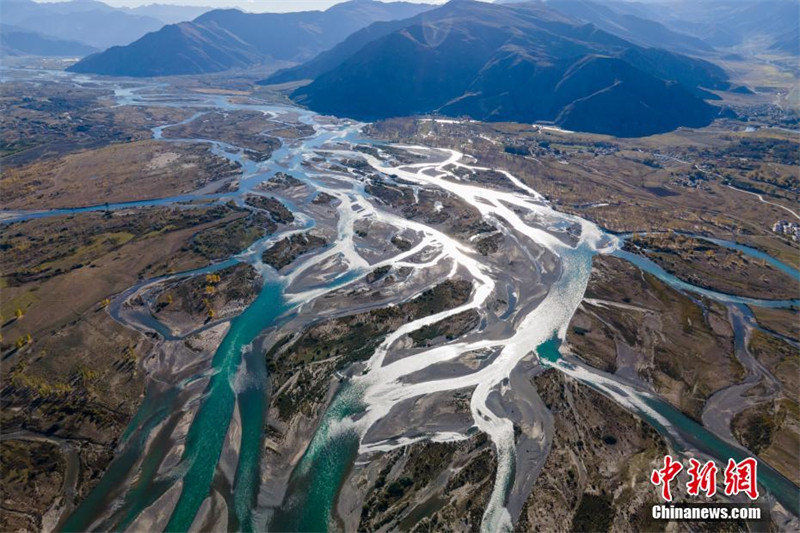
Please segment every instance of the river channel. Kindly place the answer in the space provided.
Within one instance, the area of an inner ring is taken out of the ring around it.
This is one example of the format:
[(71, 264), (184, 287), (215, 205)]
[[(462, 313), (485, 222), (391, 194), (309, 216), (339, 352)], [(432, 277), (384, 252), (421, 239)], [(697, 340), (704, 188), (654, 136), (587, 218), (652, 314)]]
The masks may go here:
[[(119, 105), (196, 106), (192, 121), (208, 110), (252, 110), (276, 117), (289, 116), (314, 127), (314, 134), (301, 140), (286, 140), (269, 160), (256, 163), (245, 158), (243, 149), (212, 139), (163, 139), (161, 133), (169, 124), (153, 129), (153, 137), (164, 142), (189, 141), (210, 143), (215, 153), (242, 166), (239, 190), (233, 193), (195, 193), (154, 200), (47, 211), (4, 213), (4, 222), (85, 212), (183, 204), (197, 200), (234, 201), (241, 206), (245, 195), (279, 171), (288, 173), (315, 189), (327, 189), (343, 201), (338, 232), (345, 269), (328, 282), (303, 294), (287, 293), (288, 280), (260, 262), (260, 251), (279, 236), (267, 236), (242, 253), (207, 268), (173, 277), (208, 272), (239, 262), (252, 263), (263, 275), (264, 283), (256, 299), (233, 321), (202, 376), (189, 376), (176, 386), (150, 385), (117, 450), (117, 456), (98, 484), (62, 525), (67, 532), (100, 529), (124, 530), (173, 487), (181, 487), (165, 526), (168, 531), (188, 531), (212, 488), (235, 412), (239, 418), (238, 453), (232, 487), (228, 487), (228, 524), (240, 530), (335, 530), (333, 511), (343, 480), (360, 451), (362, 436), (398, 402), (424, 394), (473, 387), (471, 406), (477, 428), (489, 435), (498, 453), (498, 474), (482, 528), (495, 531), (512, 526), (505, 505), (515, 455), (512, 424), (486, 407), (488, 398), (524, 359), (537, 350), (542, 363), (581, 380), (647, 420), (679, 450), (694, 450), (723, 462), (748, 455), (746, 450), (718, 437), (638, 385), (562, 356), (558, 346), (565, 337), (568, 323), (583, 298), (595, 253), (614, 254), (680, 291), (732, 305), (784, 307), (800, 305), (800, 300), (765, 300), (738, 297), (697, 287), (676, 278), (648, 259), (622, 250), (622, 239), (585, 220), (553, 210), (543, 198), (508, 174), (516, 192), (500, 192), (447, 177), (453, 165), (475, 171), (458, 152), (424, 147), (391, 147), (419, 155), (421, 162), (393, 165), (370, 155), (360, 155), (374, 170), (420, 187), (446, 189), (498, 224), (507, 235), (520, 236), (520, 245), (547, 291), (540, 300), (516, 303), (520, 291), (500, 283), (493, 270), (460, 243), (437, 230), (380, 209), (358, 180), (339, 176), (336, 187), (307, 170), (304, 161), (328, 151), (337, 161), (355, 143), (380, 148), (387, 145), (361, 137), (359, 124), (319, 117), (304, 109), (268, 104), (232, 104), (226, 96), (200, 95), (191, 104), (153, 95), (154, 85), (137, 88), (118, 86), (116, 94)], [(475, 287), (469, 304), (437, 316), (420, 319), (389, 335), (368, 364), (366, 373), (343, 383), (290, 479), (282, 510), (273, 515), (257, 508), (267, 403), (267, 373), (263, 353), (255, 349), (266, 330), (280, 326), (299, 306), (334, 289), (359, 281), (368, 272), (352, 243), (353, 219), (369, 217), (422, 236), (418, 248), (435, 250), (430, 263), (445, 262), (471, 277)], [(481, 309), (495, 289), (514, 296), (512, 308), (498, 320), (511, 323), (511, 334), (499, 340), (483, 339), (450, 343), (393, 362), (386, 359), (400, 335), (469, 308)], [(499, 349), (497, 359), (478, 372), (455, 378), (404, 384), (402, 378), (475, 349)], [(178, 463), (163, 474), (158, 469), (170, 452), (170, 428), (163, 427), (171, 413), (190, 404), (197, 405)], [(763, 487), (794, 514), (799, 514), (800, 488), (763, 462), (759, 464), (759, 480)], [(713, 242), (755, 256), (799, 279), (798, 271), (759, 251), (735, 243), (708, 238)], [(125, 325), (168, 338), (170, 334), (151, 317), (143, 316)], [(208, 380), (200, 396), (188, 397), (192, 384), (202, 377)], [(108, 311), (120, 321), (119, 309), (127, 294), (118, 295)], [(277, 196), (295, 211), (304, 213), (304, 207)], [(545, 255), (552, 258), (552, 267), (544, 268), (539, 262)], [(570, 237), (562, 227), (577, 228)], [(305, 228), (315, 223), (314, 219), (304, 219)], [(321, 264), (312, 258), (306, 268)]]

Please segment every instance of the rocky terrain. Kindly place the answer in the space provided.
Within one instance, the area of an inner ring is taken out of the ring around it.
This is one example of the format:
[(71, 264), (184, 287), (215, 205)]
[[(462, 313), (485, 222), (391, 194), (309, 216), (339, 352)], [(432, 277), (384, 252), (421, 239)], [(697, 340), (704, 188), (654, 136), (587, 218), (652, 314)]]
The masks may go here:
[(578, 355), (594, 366), (613, 373), (623, 373), (650, 383), (658, 393), (690, 416), (698, 419), (706, 400), (716, 391), (744, 378), (744, 370), (733, 355), (733, 333), (724, 309), (711, 303), (703, 307), (648, 274), (642, 274), (624, 261), (614, 258), (603, 258), (595, 262), (584, 300), (570, 324), (567, 340)]
[(652, 428), (591, 389), (548, 370), (534, 378), (535, 385), (552, 416), (553, 434), (550, 454), (521, 512), (517, 527), (521, 531), (571, 530), (576, 531), (618, 531), (627, 530), (646, 531), (665, 526), (653, 523), (650, 510), (655, 498), (649, 487), (649, 473), (670, 450), (668, 444)]

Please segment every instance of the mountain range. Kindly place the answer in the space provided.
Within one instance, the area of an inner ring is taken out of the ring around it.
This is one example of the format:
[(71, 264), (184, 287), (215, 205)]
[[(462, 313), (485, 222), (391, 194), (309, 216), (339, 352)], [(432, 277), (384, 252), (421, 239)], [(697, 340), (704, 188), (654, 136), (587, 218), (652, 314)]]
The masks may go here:
[(155, 18), (164, 24), (172, 24), (180, 22), (192, 20), (206, 12), (211, 11), (213, 8), (206, 6), (163, 4), (152, 3), (135, 7), (123, 7), (118, 9), (132, 14)]
[(671, 30), (693, 36), (715, 47), (730, 47), (747, 43), (758, 46), (763, 42), (767, 48), (779, 49), (782, 45), (797, 56), (800, 43), (797, 39), (787, 44), (786, 38), (797, 31), (800, 14), (800, 2), (792, 0), (659, 0), (648, 2), (632, 2), (621, 0), (607, 0), (604, 5), (619, 13), (623, 13), (658, 22)]
[[(624, 136), (637, 136), (667, 131), (678, 127), (708, 125), (722, 110), (708, 101), (720, 98), (711, 91), (730, 89), (725, 70), (702, 58), (720, 57), (728, 46), (755, 42), (771, 53), (798, 54), (796, 16), (799, 3), (795, 0), (733, 0), (628, 2), (619, 0), (550, 0), (535, 2), (504, 1), (495, 4), (456, 0), (439, 7), (404, 2), (384, 3), (371, 0), (351, 0), (322, 11), (282, 13), (246, 13), (232, 8), (204, 12), (192, 21), (168, 24), (124, 46), (115, 46), (85, 58), (67, 69), (76, 72), (126, 76), (159, 76), (207, 73), (293, 63), (259, 83), (270, 85), (288, 82), (305, 83), (290, 94), (295, 101), (317, 111), (364, 120), (427, 113), (468, 117), (489, 121), (550, 121), (565, 128)], [(192, 7), (149, 6), (134, 12), (178, 18)], [(96, 5), (95, 0), (75, 0), (51, 5)], [(24, 4), (30, 0), (4, 0)], [(122, 13), (133, 17), (134, 9)]]
[[(671, 30), (661, 23), (639, 17), (620, 9), (612, 9), (609, 4), (588, 0), (548, 0), (546, 6), (576, 19), (591, 23), (599, 28), (637, 44), (687, 53), (702, 54), (713, 50), (711, 46), (698, 38)], [(312, 79), (329, 69), (334, 65), (340, 63), (359, 48), (378, 37), (385, 35), (405, 25), (406, 21), (391, 21), (383, 23), (377, 23), (348, 37), (344, 42), (330, 50), (322, 53), (311, 61), (297, 66), (279, 70), (269, 78), (268, 83), (279, 83), (304, 79)], [(525, 0), (499, 0), (497, 4), (522, 4)]]
[(96, 49), (88, 45), (75, 41), (60, 39), (0, 23), (0, 53), (4, 55), (16, 56), (23, 55), (73, 57), (81, 57), (96, 51)]
[(3, 24), (13, 26), (19, 29), (57, 39), (78, 42), (96, 49), (104, 49), (110, 46), (128, 44), (148, 32), (156, 30), (163, 26), (163, 22), (157, 18), (115, 8), (94, 0), (75, 0), (62, 2), (42, 3), (25, 0), (2, 0), (1, 8)]
[(314, 81), (293, 91), (292, 98), (316, 111), (364, 120), (427, 113), (468, 117), (486, 121), (551, 121), (567, 129), (634, 137), (666, 131), (682, 126), (704, 126), (721, 111), (703, 100), (714, 96), (705, 89), (724, 89), (729, 86), (725, 72), (715, 64), (660, 49), (642, 47), (537, 3), (497, 5), (467, 0), (454, 0), (441, 7), (402, 21), (373, 25), (350, 36), (344, 42), (306, 64), (267, 79), (264, 83), (275, 83), (312, 76)]
[(612, 5), (590, 0), (547, 0), (546, 6), (579, 20), (591, 23), (603, 30), (639, 45), (662, 48), (674, 51), (693, 54), (710, 52), (714, 49), (710, 44), (695, 36), (682, 32), (673, 30), (659, 22), (630, 13), (622, 9), (614, 9)]
[(368, 0), (351, 0), (334, 6), (326, 10), (284, 13), (247, 13), (234, 9), (216, 10), (208, 12), (189, 22), (168, 25), (144, 36), (128, 46), (113, 47), (105, 51), (88, 57), (68, 69), (75, 72), (133, 76), (152, 76), (209, 73), (236, 68), (245, 68), (276, 61), (295, 62), (306, 60), (342, 41), (350, 34), (376, 21), (407, 18), (429, 8), (429, 5), (404, 2), (386, 3)]

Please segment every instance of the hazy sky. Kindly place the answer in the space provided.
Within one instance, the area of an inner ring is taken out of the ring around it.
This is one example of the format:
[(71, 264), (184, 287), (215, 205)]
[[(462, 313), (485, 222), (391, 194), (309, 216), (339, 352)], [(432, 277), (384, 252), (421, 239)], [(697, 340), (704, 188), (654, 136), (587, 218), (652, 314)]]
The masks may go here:
[[(311, 10), (325, 9), (344, 0), (100, 0), (109, 5), (117, 7), (133, 7), (155, 3), (164, 4), (208, 6), (217, 7), (239, 7), (246, 11), (257, 12), (277, 12)], [(418, 3), (443, 3), (445, 0), (405, 0)], [(58, 0), (36, 0), (40, 1), (60, 1)]]

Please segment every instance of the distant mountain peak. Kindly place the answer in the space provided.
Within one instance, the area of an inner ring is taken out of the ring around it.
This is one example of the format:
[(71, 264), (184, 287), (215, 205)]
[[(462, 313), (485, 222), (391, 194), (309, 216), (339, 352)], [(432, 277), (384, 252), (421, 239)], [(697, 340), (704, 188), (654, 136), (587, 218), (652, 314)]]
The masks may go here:
[(16, 26), (27, 31), (66, 41), (76, 41), (94, 48), (104, 48), (114, 45), (126, 44), (163, 25), (159, 19), (116, 8), (95, 0), (75, 0), (59, 2), (45, 2), (39, 3), (28, 0), (3, 0), (1, 7), (3, 23)]
[(72, 66), (69, 71), (128, 76), (159, 76), (208, 73), (237, 68), (248, 68), (276, 61), (303, 61), (336, 44), (353, 32), (376, 21), (402, 19), (428, 9), (428, 5), (403, 2), (384, 3), (371, 0), (359, 0), (338, 4), (327, 10), (283, 13), (248, 13), (238, 9), (215, 9), (202, 14), (192, 21), (181, 23), (180, 28), (166, 27), (146, 35), (126, 47), (115, 47), (88, 57)]

